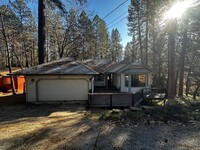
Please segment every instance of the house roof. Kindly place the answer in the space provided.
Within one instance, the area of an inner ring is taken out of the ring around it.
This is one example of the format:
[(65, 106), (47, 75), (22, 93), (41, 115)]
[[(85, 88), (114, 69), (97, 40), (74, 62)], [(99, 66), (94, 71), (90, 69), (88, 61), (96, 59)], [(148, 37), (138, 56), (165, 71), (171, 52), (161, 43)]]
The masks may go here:
[(112, 66), (108, 71), (110, 73), (115, 73), (119, 71), (121, 69), (127, 66), (129, 64), (122, 62), (118, 62), (120, 63), (114, 63), (116, 64)]
[(136, 62), (131, 62), (133, 63), (126, 63), (128, 64), (117, 71), (119, 73), (123, 73), (121, 72), (126, 73), (124, 72), (129, 73), (147, 73), (152, 72), (152, 70), (145, 66)]
[(152, 72), (150, 69), (145, 66), (138, 63), (132, 62), (132, 63), (124, 61), (116, 63), (117, 62), (110, 61), (106, 59), (89, 59), (81, 61), (75, 61), (72, 59), (68, 58), (64, 58), (58, 60), (42, 64), (31, 68), (27, 68), (27, 69), (15, 72), (12, 74), (21, 75), (95, 75), (101, 73), (147, 73)]
[(63, 58), (65, 59), (62, 59), (54, 61), (47, 63), (42, 64), (31, 68), (28, 68), (24, 70), (18, 71), (12, 74), (23, 75), (84, 75), (92, 75), (97, 74), (99, 73), (85, 65), (81, 62), (72, 60), (73, 59), (67, 58)]
[(107, 71), (110, 73), (147, 73), (152, 72), (152, 70), (145, 66), (136, 62), (132, 62), (122, 61), (123, 62), (116, 63), (112, 68)]
[(83, 61), (82, 62), (82, 63), (88, 66), (92, 69), (99, 73), (104, 73), (106, 72), (113, 67), (116, 63), (112, 61), (110, 61), (106, 59), (88, 59)]
[(122, 72), (125, 74), (132, 74), (130, 73), (139, 74), (144, 74), (152, 72), (151, 71), (145, 68), (132, 68), (128, 69)]

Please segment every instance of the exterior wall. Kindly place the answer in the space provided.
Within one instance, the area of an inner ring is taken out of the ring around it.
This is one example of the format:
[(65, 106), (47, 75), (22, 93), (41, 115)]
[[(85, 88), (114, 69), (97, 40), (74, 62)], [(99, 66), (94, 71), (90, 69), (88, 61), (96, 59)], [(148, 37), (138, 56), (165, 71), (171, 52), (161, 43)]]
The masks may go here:
[(148, 76), (148, 87), (151, 87), (152, 83), (152, 73), (149, 73)]
[[(37, 102), (38, 100), (37, 90), (38, 88), (38, 84), (37, 84), (39, 80), (52, 80), (50, 79), (54, 80), (73, 79), (73, 80), (80, 79), (84, 79), (88, 81), (88, 92), (91, 88), (92, 90), (92, 85), (91, 76), (85, 76), (81, 75), (77, 76), (73, 75), (75, 76), (69, 75), (71, 76), (63, 75), (44, 75), (40, 76), (26, 76), (26, 101), (29, 102)], [(76, 93), (77, 95), (77, 91), (73, 91)], [(66, 92), (65, 90), (64, 92)]]
[[(131, 87), (131, 93), (134, 93), (141, 89), (146, 88), (150, 88), (151, 86), (152, 80), (152, 76), (150, 72), (149, 74), (147, 74), (148, 81), (148, 85), (147, 83), (145, 87)], [(120, 76), (121, 82), (120, 80), (121, 86), (121, 90), (119, 91), (124, 92), (128, 92), (129, 90), (129, 88), (127, 87), (125, 87), (125, 74), (121, 74)]]
[(118, 89), (117, 78), (117, 74), (112, 74), (113, 76), (113, 80), (112, 78), (113, 82), (113, 86), (117, 87)]
[(116, 87), (119, 89), (121, 89), (121, 78), (120, 74), (116, 74)]

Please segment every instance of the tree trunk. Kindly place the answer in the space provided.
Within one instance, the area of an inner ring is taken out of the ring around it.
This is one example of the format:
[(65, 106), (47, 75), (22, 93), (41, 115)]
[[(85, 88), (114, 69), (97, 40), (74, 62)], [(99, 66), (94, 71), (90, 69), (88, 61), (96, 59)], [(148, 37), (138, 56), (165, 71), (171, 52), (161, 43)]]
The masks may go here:
[(49, 37), (48, 33), (48, 29), (47, 31), (47, 35), (46, 48), (46, 62), (50, 61), (49, 60), (49, 39), (48, 35)]
[(140, 10), (138, 5), (138, 27), (139, 41), (140, 49), (141, 61), (142, 65), (143, 63), (143, 48), (142, 43), (141, 30), (140, 17)]
[(186, 96), (188, 96), (189, 92), (189, 87), (190, 79), (190, 75), (191, 69), (189, 69), (188, 74), (186, 80)]
[[(7, 49), (6, 51), (7, 47), (5, 45), (5, 55), (4, 53), (5, 58), (6, 58), (7, 54)], [(8, 65), (7, 59), (5, 59), (5, 66), (9, 66)]]
[(11, 46), (14, 53), (16, 57), (18, 62), (20, 65), (21, 70), (23, 70), (23, 66), (15, 50), (15, 47), (13, 43)]
[(183, 94), (183, 88), (184, 76), (184, 72), (185, 58), (187, 47), (188, 37), (187, 39), (188, 25), (188, 19), (186, 15), (186, 20), (185, 18), (183, 23), (184, 27), (183, 35), (182, 44), (182, 49), (180, 59), (180, 70), (179, 85), (179, 96), (181, 96), (182, 98)]
[[(9, 69), (9, 73), (12, 74), (11, 63), (9, 50), (7, 38), (4, 24), (3, 16), (4, 15), (0, 14), (1, 20), (2, 34), (3, 35), (6, 47), (7, 55), (8, 65)], [(15, 93), (15, 89), (14, 80), (12, 75), (10, 75), (11, 84), (12, 88), (13, 95), (17, 94)]]
[(200, 84), (198, 84), (197, 87), (194, 92), (193, 97), (195, 100), (196, 98), (196, 96), (198, 91), (200, 87)]
[(45, 43), (45, 0), (38, 0), (38, 58), (39, 64), (40, 64), (44, 63), (44, 59)]
[(176, 30), (177, 20), (175, 19), (171, 19), (170, 21), (169, 19), (168, 33), (169, 37), (168, 38), (168, 96), (171, 100), (172, 99), (175, 97), (176, 90), (175, 87), (175, 40)]
[[(155, 25), (155, 10), (153, 7), (152, 12), (153, 10), (152, 21), (153, 19), (152, 24), (152, 43), (153, 41), (152, 45), (153, 59), (153, 72), (154, 70), (153, 77), (153, 86), (156, 87), (158, 86), (158, 81), (157, 83), (158, 79), (157, 69), (156, 65), (157, 67), (157, 64), (156, 53), (157, 55), (156, 50), (156, 40)], [(154, 7), (155, 5), (155, 0), (153, 1)]]
[(149, 10), (149, 4), (148, 0), (146, 2), (147, 7), (146, 16), (146, 49), (145, 47), (146, 54), (145, 61), (146, 59), (145, 63), (147, 67), (148, 65), (148, 29), (149, 27), (148, 25), (149, 21), (148, 23), (149, 19), (149, 15), (148, 17), (149, 13), (148, 15), (149, 11), (148, 8)]
[(33, 59), (32, 57), (33, 61), (33, 64), (31, 65), (35, 66), (36, 65), (36, 61), (35, 50), (35, 41), (33, 39), (32, 43), (33, 41), (32, 45), (33, 43), (32, 54), (33, 52), (32, 56), (33, 54)]
[(193, 56), (192, 60), (189, 66), (188, 73), (186, 81), (186, 95), (187, 97), (189, 93), (189, 89), (190, 83), (189, 85), (190, 81), (190, 77), (191, 69), (193, 65), (193, 62), (196, 56), (196, 51)]
[(179, 77), (179, 67), (176, 72), (175, 81), (175, 96), (177, 93), (177, 85)]

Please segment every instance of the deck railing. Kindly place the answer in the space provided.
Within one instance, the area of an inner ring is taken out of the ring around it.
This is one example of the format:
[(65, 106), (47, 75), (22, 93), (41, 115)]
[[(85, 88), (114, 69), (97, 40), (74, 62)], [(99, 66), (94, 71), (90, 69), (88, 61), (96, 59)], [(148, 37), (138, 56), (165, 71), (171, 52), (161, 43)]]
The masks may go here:
[(110, 108), (117, 107), (129, 107), (137, 105), (139, 102), (143, 100), (143, 89), (142, 89), (135, 93), (89, 93), (88, 96), (89, 103), (88, 106), (91, 107), (112, 107)]
[(167, 96), (167, 88), (152, 88), (151, 91), (155, 93), (165, 93)]

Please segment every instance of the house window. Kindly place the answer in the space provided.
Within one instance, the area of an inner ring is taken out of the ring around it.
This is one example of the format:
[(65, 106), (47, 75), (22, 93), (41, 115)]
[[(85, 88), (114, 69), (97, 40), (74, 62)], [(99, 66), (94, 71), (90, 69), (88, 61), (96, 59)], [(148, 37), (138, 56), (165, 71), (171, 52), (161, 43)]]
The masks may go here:
[(98, 74), (100, 75), (97, 75), (94, 77), (95, 81), (104, 81), (104, 75), (102, 74)]
[(145, 75), (131, 75), (131, 86), (134, 87), (144, 87), (145, 85)]
[[(145, 85), (146, 75), (138, 75), (134, 74), (136, 75), (131, 75), (131, 87), (145, 87)], [(125, 75), (125, 87), (126, 87), (130, 86), (128, 84), (129, 76), (127, 75)]]

